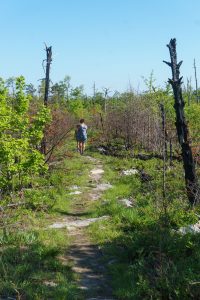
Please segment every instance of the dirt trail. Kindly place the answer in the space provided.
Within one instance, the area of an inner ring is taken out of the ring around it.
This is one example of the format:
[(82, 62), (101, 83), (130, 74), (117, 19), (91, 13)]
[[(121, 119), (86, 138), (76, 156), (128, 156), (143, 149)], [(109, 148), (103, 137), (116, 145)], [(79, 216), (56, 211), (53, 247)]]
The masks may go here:
[(88, 188), (73, 200), (73, 206), (68, 216), (58, 223), (51, 225), (52, 228), (61, 228), (66, 227), (72, 239), (71, 245), (67, 255), (67, 260), (72, 262), (74, 271), (78, 274), (79, 280), (78, 285), (83, 292), (86, 300), (113, 300), (112, 296), (112, 292), (109, 281), (103, 261), (102, 253), (98, 246), (92, 243), (85, 229), (90, 223), (98, 221), (98, 219), (107, 218), (107, 215), (100, 218), (94, 218), (86, 219), (88, 208), (92, 201), (94, 201), (100, 198), (103, 191), (111, 187), (111, 185), (102, 183), (101, 179), (104, 172), (102, 164), (97, 160), (88, 156), (84, 158), (93, 164), (93, 168), (90, 172), (90, 177), (88, 180)]

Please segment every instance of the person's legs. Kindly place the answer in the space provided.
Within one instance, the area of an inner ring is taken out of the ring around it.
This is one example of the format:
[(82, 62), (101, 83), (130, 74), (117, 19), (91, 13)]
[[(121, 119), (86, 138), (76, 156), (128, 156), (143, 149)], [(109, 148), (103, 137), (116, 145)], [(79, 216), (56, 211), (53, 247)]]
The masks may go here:
[(82, 140), (78, 142), (78, 151), (81, 153), (79, 154), (83, 154), (83, 153), (85, 149), (85, 141)]
[(79, 152), (79, 141), (77, 139), (77, 152)]
[(84, 142), (80, 141), (79, 146), (80, 154), (83, 154), (83, 143)]
[(85, 142), (83, 142), (83, 151), (85, 151)]
[(83, 153), (85, 150), (86, 142), (86, 138), (82, 143)]
[(78, 151), (81, 152), (81, 141), (78, 141)]

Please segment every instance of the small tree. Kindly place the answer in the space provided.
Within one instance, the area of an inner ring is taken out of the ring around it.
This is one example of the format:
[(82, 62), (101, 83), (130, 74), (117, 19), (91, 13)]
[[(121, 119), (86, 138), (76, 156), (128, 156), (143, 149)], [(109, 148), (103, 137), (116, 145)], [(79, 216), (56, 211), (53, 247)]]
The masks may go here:
[(47, 108), (43, 107), (41, 109), (32, 119), (29, 116), (29, 97), (24, 93), (25, 85), (25, 81), (22, 76), (16, 79), (16, 94), (13, 100), (13, 108), (7, 101), (7, 90), (1, 80), (0, 87), (0, 164), (1, 171), (0, 176), (0, 187), (4, 192), (14, 190), (22, 187), (24, 183), (30, 182), (33, 175), (40, 172), (44, 167), (44, 157), (37, 149), (43, 136), (43, 129), (46, 123), (49, 118), (49, 114)]

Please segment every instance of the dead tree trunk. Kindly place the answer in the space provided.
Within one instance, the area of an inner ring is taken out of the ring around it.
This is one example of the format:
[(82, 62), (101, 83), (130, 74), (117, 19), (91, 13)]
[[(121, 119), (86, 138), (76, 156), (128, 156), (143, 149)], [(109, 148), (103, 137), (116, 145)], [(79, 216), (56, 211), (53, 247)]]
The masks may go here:
[(174, 107), (176, 114), (176, 123), (175, 123), (177, 131), (178, 139), (182, 149), (182, 154), (185, 176), (186, 187), (188, 199), (191, 205), (195, 205), (198, 200), (198, 190), (196, 176), (195, 171), (195, 167), (189, 140), (189, 134), (184, 114), (184, 106), (185, 104), (182, 95), (182, 91), (181, 86), (182, 82), (182, 78), (183, 77), (179, 78), (180, 71), (180, 67), (183, 61), (177, 62), (176, 43), (176, 39), (171, 39), (169, 44), (166, 46), (169, 48), (171, 63), (164, 61), (165, 63), (171, 67), (172, 73), (172, 79), (169, 79), (169, 83), (171, 84), (173, 89), (174, 97), (175, 102)]
[(103, 88), (104, 94), (104, 111), (106, 115), (107, 110), (107, 106), (108, 94), (110, 93), (109, 88)]
[[(44, 100), (44, 104), (47, 108), (48, 102), (49, 91), (50, 73), (50, 65), (52, 61), (52, 47), (47, 47), (46, 45), (46, 64), (45, 81), (45, 87)], [(47, 152), (46, 148), (47, 148), (46, 144), (46, 140), (45, 131), (44, 129), (44, 136), (41, 145), (41, 151), (45, 156)]]
[(46, 45), (46, 57), (47, 55), (46, 62), (46, 69), (45, 86), (45, 90), (44, 101), (44, 105), (47, 106), (48, 102), (49, 88), (50, 76), (49, 78), (50, 72), (50, 66), (52, 59), (52, 47), (47, 47)]
[(196, 97), (196, 102), (198, 103), (199, 102), (198, 95), (198, 85), (197, 78), (196, 63), (194, 58), (194, 67), (195, 81), (195, 85), (196, 89), (195, 87)]
[(94, 81), (93, 87), (93, 91), (92, 104), (94, 105), (95, 104), (96, 94), (96, 85)]

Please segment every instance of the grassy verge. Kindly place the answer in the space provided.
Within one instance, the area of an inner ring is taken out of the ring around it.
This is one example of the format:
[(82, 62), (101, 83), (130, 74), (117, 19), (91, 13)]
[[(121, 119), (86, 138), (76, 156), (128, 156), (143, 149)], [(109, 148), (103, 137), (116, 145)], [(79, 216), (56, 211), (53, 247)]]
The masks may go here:
[[(112, 276), (112, 282), (114, 294), (117, 298), (125, 300), (142, 299), (200, 299), (200, 277), (199, 273), (200, 265), (200, 236), (190, 234), (182, 235), (176, 231), (181, 226), (195, 223), (198, 219), (195, 213), (200, 209), (192, 210), (189, 206), (184, 191), (184, 178), (181, 164), (175, 162), (173, 167), (168, 167), (166, 173), (166, 198), (163, 200), (162, 181), (163, 176), (162, 169), (162, 161), (158, 159), (143, 161), (136, 159), (127, 159), (104, 156), (105, 180), (112, 184), (114, 188), (107, 190), (97, 205), (98, 215), (110, 215), (109, 219), (103, 222), (92, 224), (89, 230), (95, 241), (100, 244), (103, 249), (109, 267), (109, 271)], [(140, 171), (137, 175), (123, 176), (121, 171), (134, 168)], [(125, 198), (132, 200), (132, 207), (127, 208), (119, 201)]]
[[(72, 271), (72, 267), (65, 258), (67, 250), (70, 245), (70, 240), (65, 229), (54, 230), (47, 227), (53, 222), (62, 218), (69, 213), (73, 195), (70, 194), (73, 186), (78, 186), (80, 189), (84, 187), (88, 178), (88, 173), (91, 166), (84, 158), (79, 155), (71, 148), (61, 155), (67, 157), (57, 162), (56, 162), (45, 176), (33, 179), (33, 185), (30, 189), (25, 189), (23, 199), (25, 205), (15, 209), (6, 209), (3, 213), (3, 225), (0, 231), (0, 299), (7, 299), (10, 297), (16, 299), (69, 299), (76, 300), (83, 299), (82, 294), (76, 285), (77, 279)], [(17, 203), (20, 199), (17, 196), (13, 201)]]

